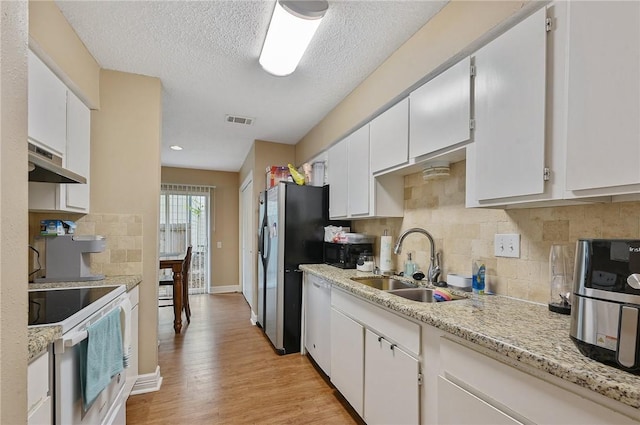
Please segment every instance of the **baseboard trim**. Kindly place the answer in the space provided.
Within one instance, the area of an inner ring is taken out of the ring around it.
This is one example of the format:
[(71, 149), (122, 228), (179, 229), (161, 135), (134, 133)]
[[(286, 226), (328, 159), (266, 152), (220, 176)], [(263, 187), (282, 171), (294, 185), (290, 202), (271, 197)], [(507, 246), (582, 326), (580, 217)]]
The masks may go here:
[(241, 288), (240, 285), (228, 285), (226, 286), (213, 286), (211, 287), (209, 292), (210, 294), (227, 293), (241, 292)]
[(157, 391), (159, 391), (163, 380), (162, 376), (160, 374), (160, 368), (158, 364), (155, 372), (150, 374), (138, 375), (137, 379), (130, 394), (131, 395), (137, 395)]
[(250, 320), (252, 324), (252, 325), (256, 326), (257, 324), (257, 314), (252, 311), (251, 310), (251, 315)]

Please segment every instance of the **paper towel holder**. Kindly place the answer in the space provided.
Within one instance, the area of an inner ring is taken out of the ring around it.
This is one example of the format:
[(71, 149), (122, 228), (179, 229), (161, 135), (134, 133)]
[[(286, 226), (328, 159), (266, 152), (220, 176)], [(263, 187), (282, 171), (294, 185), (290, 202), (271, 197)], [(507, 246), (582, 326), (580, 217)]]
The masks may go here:
[(392, 253), (393, 238), (388, 234), (388, 230), (385, 228), (383, 235), (380, 239), (380, 256), (379, 269), (381, 274), (386, 275), (393, 275), (395, 271), (393, 266)]

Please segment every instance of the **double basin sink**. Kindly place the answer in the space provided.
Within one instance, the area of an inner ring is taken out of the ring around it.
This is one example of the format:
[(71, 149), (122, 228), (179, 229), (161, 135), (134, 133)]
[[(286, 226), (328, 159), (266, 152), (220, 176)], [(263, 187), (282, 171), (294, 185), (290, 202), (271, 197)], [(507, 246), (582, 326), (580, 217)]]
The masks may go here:
[[(438, 301), (434, 295), (434, 289), (421, 287), (409, 282), (403, 281), (390, 277), (386, 276), (382, 277), (352, 278), (352, 280), (370, 287), (407, 299), (421, 302), (430, 303)], [(458, 299), (457, 297), (451, 299)]]

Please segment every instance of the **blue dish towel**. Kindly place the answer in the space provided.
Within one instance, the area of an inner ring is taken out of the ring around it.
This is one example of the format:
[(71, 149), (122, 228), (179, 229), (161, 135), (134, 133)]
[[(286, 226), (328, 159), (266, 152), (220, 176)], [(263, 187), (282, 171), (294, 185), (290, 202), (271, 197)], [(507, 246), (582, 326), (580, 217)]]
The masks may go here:
[(80, 377), (83, 400), (83, 407), (85, 412), (101, 392), (109, 385), (111, 378), (123, 370), (123, 351), (121, 330), (120, 309), (115, 309), (87, 328), (88, 338), (80, 343)]

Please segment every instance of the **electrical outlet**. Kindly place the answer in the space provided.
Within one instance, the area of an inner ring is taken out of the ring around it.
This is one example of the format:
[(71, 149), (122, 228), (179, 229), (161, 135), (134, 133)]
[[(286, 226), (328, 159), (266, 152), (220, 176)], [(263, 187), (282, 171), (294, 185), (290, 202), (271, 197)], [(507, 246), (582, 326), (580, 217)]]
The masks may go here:
[(218, 249), (222, 248), (222, 243), (221, 241), (217, 241), (217, 247)]
[(495, 234), (494, 239), (494, 255), (497, 257), (503, 257), (520, 258), (520, 234)]

